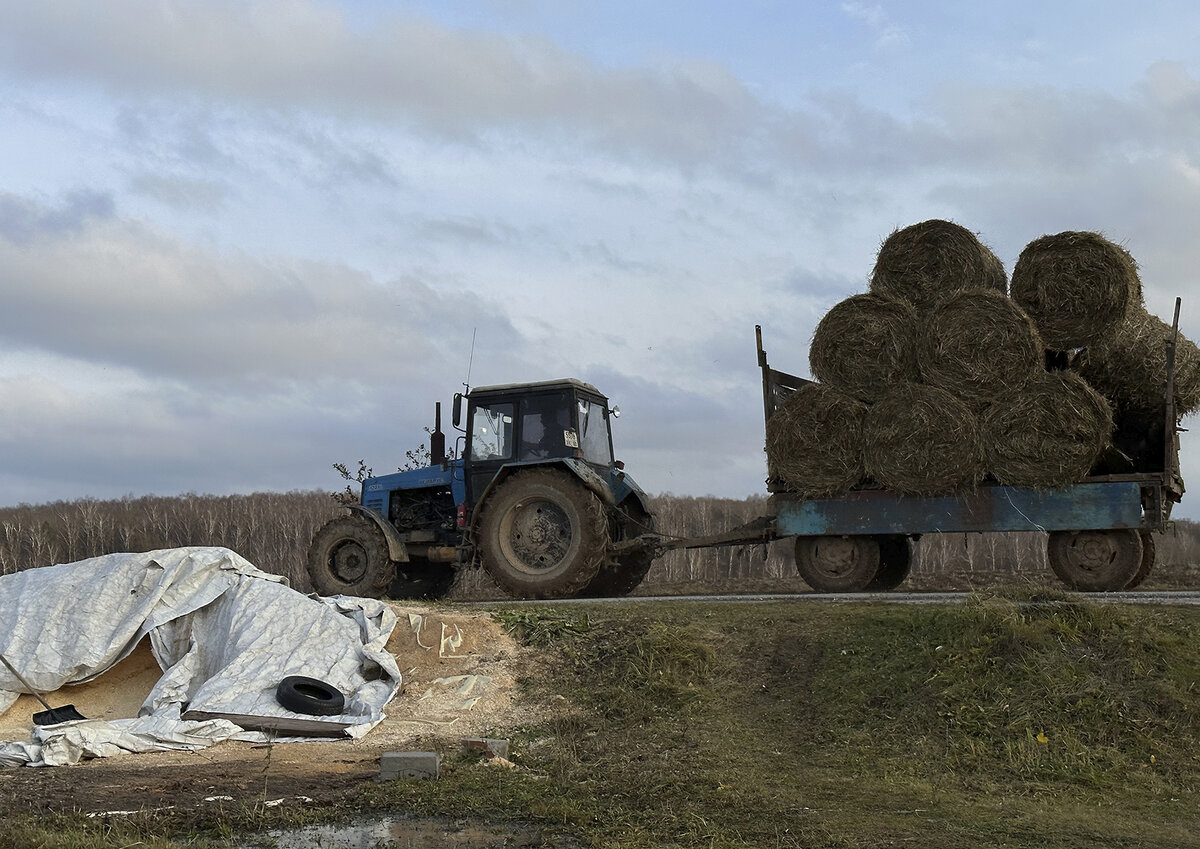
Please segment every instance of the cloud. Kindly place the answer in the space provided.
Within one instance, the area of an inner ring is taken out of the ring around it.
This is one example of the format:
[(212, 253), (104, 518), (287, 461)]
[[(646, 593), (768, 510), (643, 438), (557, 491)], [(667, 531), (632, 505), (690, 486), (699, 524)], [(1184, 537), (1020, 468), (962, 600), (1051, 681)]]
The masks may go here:
[(721, 153), (715, 148), (759, 123), (750, 119), (758, 106), (743, 85), (719, 65), (700, 63), (664, 69), (604, 70), (536, 36), (517, 37), (449, 29), (412, 15), (397, 15), (369, 31), (355, 31), (335, 9), (303, 0), (267, 0), (255, 3), (112, 0), (101, 7), (84, 0), (48, 0), (33, 6), (0, 5), (0, 60), (11, 74), (35, 78), (88, 81), (118, 96), (188, 96), (204, 100), (239, 102), (255, 108), (314, 111), (368, 120), (402, 121), (438, 135), (476, 143), (486, 132), (535, 127), (544, 132), (581, 134), (597, 144), (665, 151), (694, 163)]
[(30, 199), (0, 192), (0, 238), (16, 245), (28, 246), (32, 242), (46, 238), (67, 237), (79, 234), (89, 222), (98, 219), (110, 218), (114, 212), (114, 202), (111, 194), (86, 190), (78, 190), (68, 194), (60, 205), (53, 207), (43, 206)]
[(39, 350), (132, 369), (142, 374), (167, 379), (217, 383), (246, 392), (282, 382), (344, 379), (373, 381), (418, 372), (430, 361), (442, 359), (451, 344), (441, 328), (454, 328), (485, 315), (493, 333), (503, 340), (514, 334), (502, 311), (485, 297), (435, 289), (413, 277), (380, 282), (359, 270), (333, 263), (257, 259), (244, 254), (206, 251), (131, 220), (92, 217), (92, 209), (108, 207), (89, 196), (72, 196), (58, 206), (43, 206), (3, 193), (0, 210), (7, 211), (0, 241), (0, 294), (7, 307), (0, 315), (0, 343), (11, 348)]
[(903, 46), (909, 44), (909, 36), (904, 28), (891, 22), (890, 17), (879, 4), (869, 5), (862, 2), (843, 2), (840, 8), (847, 16), (864, 24), (876, 34), (875, 47), (880, 48), (886, 48), (894, 46)]

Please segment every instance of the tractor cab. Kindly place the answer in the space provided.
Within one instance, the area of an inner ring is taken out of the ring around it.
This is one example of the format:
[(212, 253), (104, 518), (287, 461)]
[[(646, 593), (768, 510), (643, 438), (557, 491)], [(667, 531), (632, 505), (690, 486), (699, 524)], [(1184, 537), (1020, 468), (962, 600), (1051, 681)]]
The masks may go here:
[(476, 388), (467, 395), (466, 422), (461, 421), (461, 395), (455, 395), (454, 424), (465, 429), (465, 445), (462, 453), (468, 504), (475, 504), (502, 468), (567, 460), (584, 461), (605, 476), (613, 465), (613, 451), (608, 419), (610, 412), (606, 399), (594, 386), (575, 379), (562, 379), (535, 383), (509, 384)]

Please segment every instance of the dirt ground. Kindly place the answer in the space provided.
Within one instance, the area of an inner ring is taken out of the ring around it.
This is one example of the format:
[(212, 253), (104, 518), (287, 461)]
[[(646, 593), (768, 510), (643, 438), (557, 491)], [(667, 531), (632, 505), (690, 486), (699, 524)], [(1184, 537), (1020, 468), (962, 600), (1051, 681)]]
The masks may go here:
[[(317, 800), (338, 798), (355, 785), (379, 776), (381, 754), (391, 751), (440, 751), (445, 755), (461, 750), (463, 738), (488, 737), (536, 718), (516, 697), (516, 678), (534, 656), (511, 639), (487, 614), (406, 605), (392, 605), (400, 619), (387, 645), (404, 677), (402, 690), (386, 708), (387, 718), (361, 739), (264, 745), (231, 741), (196, 752), (149, 753), (90, 760), (68, 767), (0, 769), (0, 818), (15, 811), (40, 811), (100, 813), (262, 802), (302, 805), (304, 797)], [(132, 718), (161, 674), (145, 640), (133, 654), (92, 682), (63, 689), (47, 697), (53, 706), (71, 703), (88, 719)], [(0, 740), (28, 740), (32, 714), (43, 708), (32, 696), (22, 696), (0, 719)]]

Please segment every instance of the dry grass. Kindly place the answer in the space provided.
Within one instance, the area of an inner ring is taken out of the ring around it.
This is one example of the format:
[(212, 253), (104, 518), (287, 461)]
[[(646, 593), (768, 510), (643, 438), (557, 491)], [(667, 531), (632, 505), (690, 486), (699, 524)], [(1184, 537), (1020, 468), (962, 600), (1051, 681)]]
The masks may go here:
[(1129, 253), (1097, 233), (1069, 231), (1038, 238), (1026, 246), (1014, 267), (1011, 284), (1011, 296), (1032, 318), (1045, 344), (1056, 351), (1088, 346), (1104, 340), (1120, 325), (1128, 309), (1141, 304), (1141, 286), (1135, 262)]
[(885, 239), (878, 253), (871, 280), (871, 292), (902, 298), (921, 308), (952, 292), (983, 289), (1002, 292), (1007, 290), (1003, 264), (971, 231), (953, 222), (933, 219), (896, 230)]
[(809, 358), (811, 372), (821, 382), (857, 399), (870, 402), (882, 397), (895, 381), (916, 379), (914, 349), (918, 316), (912, 306), (898, 299), (878, 294), (858, 294), (839, 302), (819, 322), (811, 343)]
[(937, 303), (929, 314), (921, 330), (917, 346), (917, 361), (922, 382), (948, 390), (969, 403), (980, 407), (994, 401), (996, 397), (1017, 391), (1042, 371), (1044, 359), (1043, 347), (1033, 323), (1020, 307), (1000, 292), (982, 290), (956, 293)]
[(822, 497), (844, 492), (859, 483), (865, 475), (863, 452), (863, 426), (867, 413), (866, 405), (822, 384), (808, 383), (797, 390), (783, 407), (768, 420), (766, 427), (766, 449), (770, 476), (808, 497)]
[(865, 458), (869, 476), (881, 486), (904, 494), (940, 494), (972, 487), (981, 481), (984, 471), (977, 416), (968, 405), (944, 389), (916, 384), (899, 384), (868, 412), (865, 431)]
[(1042, 373), (1020, 390), (1002, 398), (983, 415), (981, 426), (981, 435), (988, 471), (1002, 484), (1040, 488), (1051, 488), (1071, 484), (1086, 476), (1109, 443), (1112, 431), (1112, 413), (1108, 403), (1077, 374), (1059, 371)]
[[(1130, 310), (1121, 324), (1106, 338), (1089, 347), (1079, 358), (1078, 368), (1086, 379), (1123, 413), (1152, 415), (1161, 414), (1166, 396), (1167, 364), (1167, 350), (1172, 334), (1172, 327), (1139, 307)], [(1177, 341), (1175, 360), (1175, 400), (1177, 414), (1185, 415), (1200, 409), (1200, 348), (1180, 334)]]

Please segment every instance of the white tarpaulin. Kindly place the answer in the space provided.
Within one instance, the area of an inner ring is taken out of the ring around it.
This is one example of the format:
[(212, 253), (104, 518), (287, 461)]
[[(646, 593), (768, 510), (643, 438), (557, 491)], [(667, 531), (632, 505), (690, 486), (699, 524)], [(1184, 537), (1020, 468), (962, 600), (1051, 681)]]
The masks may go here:
[[(0, 765), (56, 765), (125, 752), (200, 748), (231, 737), (249, 740), (363, 735), (383, 718), (383, 708), (400, 687), (401, 675), (385, 646), (396, 617), (381, 601), (341, 596), (316, 600), (288, 588), (280, 577), (262, 572), (231, 550), (215, 547), (193, 547), (134, 554), (117, 554), (0, 576), (0, 653), (42, 694), (97, 677), (129, 654), (146, 635), (163, 674), (143, 704), (138, 717), (108, 722), (93, 720), (36, 728), (30, 741), (0, 743)], [(347, 696), (341, 716), (315, 716), (292, 712), (278, 704), (275, 695), (279, 681), (293, 674), (319, 679)], [(27, 690), (0, 664), (0, 715)], [(277, 729), (271, 736), (246, 728)], [(52, 705), (63, 705), (65, 690)]]

